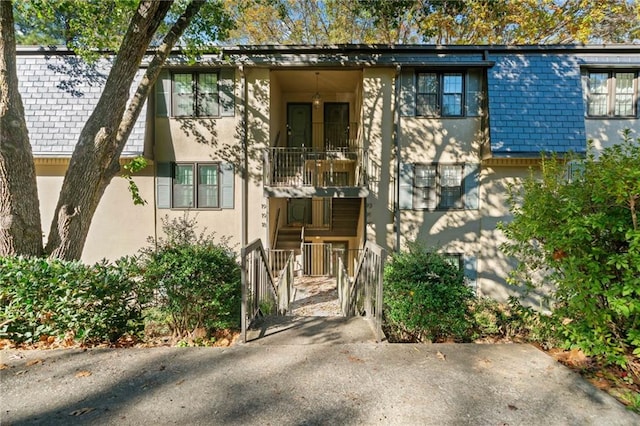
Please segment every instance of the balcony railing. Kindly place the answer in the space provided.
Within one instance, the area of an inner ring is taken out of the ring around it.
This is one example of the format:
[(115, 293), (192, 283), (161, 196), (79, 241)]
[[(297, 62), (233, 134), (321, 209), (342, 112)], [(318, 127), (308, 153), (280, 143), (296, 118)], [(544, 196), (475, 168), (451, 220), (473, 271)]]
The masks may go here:
[(364, 169), (366, 153), (361, 149), (352, 150), (348, 148), (333, 150), (320, 151), (302, 147), (287, 148), (281, 147), (273, 147), (267, 149), (265, 153), (265, 172), (264, 181), (266, 186), (281, 187), (298, 187), (302, 186), (321, 187), (360, 187), (365, 185), (366, 171)]

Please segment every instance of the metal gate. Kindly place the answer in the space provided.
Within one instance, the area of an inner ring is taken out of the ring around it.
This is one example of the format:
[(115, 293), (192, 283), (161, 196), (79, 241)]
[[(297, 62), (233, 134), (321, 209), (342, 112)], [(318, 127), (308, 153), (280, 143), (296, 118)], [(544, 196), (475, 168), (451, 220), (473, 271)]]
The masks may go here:
[(303, 274), (310, 276), (324, 276), (333, 275), (333, 267), (332, 244), (328, 243), (302, 243), (302, 256)]

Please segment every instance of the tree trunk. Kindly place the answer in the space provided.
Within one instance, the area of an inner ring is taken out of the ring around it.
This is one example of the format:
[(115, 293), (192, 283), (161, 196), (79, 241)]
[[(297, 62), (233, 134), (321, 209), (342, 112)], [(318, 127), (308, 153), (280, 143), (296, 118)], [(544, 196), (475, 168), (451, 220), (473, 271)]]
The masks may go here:
[(101, 198), (110, 181), (120, 171), (119, 158), (133, 127), (168, 55), (183, 32), (204, 3), (204, 0), (192, 1), (168, 33), (153, 58), (128, 107), (129, 91), (152, 37), (172, 3), (151, 1), (141, 2), (138, 11), (132, 20), (114, 62), (101, 97), (93, 113), (85, 125), (73, 154), (61, 191), (46, 250), (53, 257), (68, 259), (79, 259), (86, 241), (91, 221)]
[(22, 100), (19, 93), (16, 63), (16, 51), (12, 3), (8, 1), (0, 1), (0, 256), (15, 255), (38, 256), (42, 254), (42, 232), (35, 169), (25, 118)]

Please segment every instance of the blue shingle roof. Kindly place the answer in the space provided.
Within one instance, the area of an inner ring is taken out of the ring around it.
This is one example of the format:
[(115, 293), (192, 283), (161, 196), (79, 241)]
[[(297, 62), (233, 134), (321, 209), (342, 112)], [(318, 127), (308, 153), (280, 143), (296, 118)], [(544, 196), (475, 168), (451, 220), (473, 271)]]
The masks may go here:
[(586, 149), (583, 94), (581, 84), (579, 59), (571, 55), (532, 54), (502, 54), (492, 55), (489, 59), (495, 61), (495, 65), (488, 70), (488, 92), (491, 148), (494, 156), (536, 156), (543, 152), (567, 152), (584, 153)]
[[(19, 87), (25, 110), (25, 115), (34, 156), (67, 157), (71, 155), (84, 125), (98, 101), (110, 70), (110, 63), (106, 60), (100, 60), (94, 65), (88, 65), (74, 55), (59, 55), (44, 52), (41, 54), (17, 55), (17, 66)], [(124, 149), (123, 156), (137, 155), (143, 153), (144, 143), (146, 108), (146, 103)], [(140, 70), (138, 77), (143, 76)]]

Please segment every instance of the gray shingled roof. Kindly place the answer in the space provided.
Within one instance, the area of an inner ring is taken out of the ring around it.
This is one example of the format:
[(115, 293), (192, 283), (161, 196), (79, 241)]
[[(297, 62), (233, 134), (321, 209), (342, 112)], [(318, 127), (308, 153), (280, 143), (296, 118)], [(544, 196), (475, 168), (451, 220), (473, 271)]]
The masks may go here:
[[(87, 65), (79, 57), (71, 55), (60, 55), (50, 52), (36, 52), (18, 49), (17, 66), (20, 91), (25, 109), (26, 120), (34, 156), (67, 157), (71, 155), (84, 125), (98, 101), (109, 71), (110, 63), (106, 60), (101, 60), (94, 65)], [(143, 154), (144, 143), (146, 104), (124, 149), (123, 157)], [(140, 70), (138, 78), (142, 75)]]
[(576, 56), (561, 54), (503, 54), (491, 55), (488, 59), (495, 60), (495, 64), (488, 72), (488, 91), (491, 146), (492, 153), (497, 156), (536, 156), (543, 152), (567, 152), (584, 153), (586, 149), (583, 96), (580, 73), (580, 64)]

